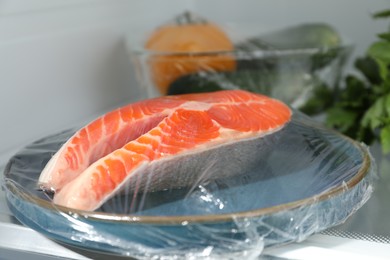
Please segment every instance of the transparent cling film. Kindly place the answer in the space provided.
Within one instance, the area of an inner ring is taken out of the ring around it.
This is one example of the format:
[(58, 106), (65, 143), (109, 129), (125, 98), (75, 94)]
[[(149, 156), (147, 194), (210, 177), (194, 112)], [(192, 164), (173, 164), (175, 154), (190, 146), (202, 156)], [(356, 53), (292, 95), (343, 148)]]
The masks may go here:
[[(326, 128), (298, 111), (292, 110), (291, 118), (283, 125), (257, 138), (250, 138), (240, 142), (234, 142), (229, 146), (222, 146), (213, 153), (209, 152), (212, 148), (208, 147), (186, 162), (184, 157), (181, 162), (188, 165), (186, 173), (179, 170), (180, 174), (197, 176), (175, 183), (175, 175), (169, 176), (170, 182), (157, 182), (153, 189), (126, 188), (119, 190), (95, 210), (78, 209), (54, 203), (52, 193), (39, 189), (38, 180), (45, 165), (78, 129), (72, 129), (46, 137), (27, 146), (11, 158), (4, 172), (4, 186), (9, 207), (15, 216), (24, 224), (60, 242), (94, 251), (122, 256), (129, 256), (139, 259), (234, 259), (238, 257), (254, 258), (261, 254), (264, 248), (303, 240), (313, 234), (343, 222), (368, 200), (373, 190), (373, 181), (376, 175), (375, 163), (367, 147)], [(181, 167), (175, 160), (165, 170), (169, 171)], [(148, 178), (148, 172), (144, 172), (132, 181), (141, 182), (143, 178)], [(156, 180), (164, 179), (163, 170)], [(224, 174), (230, 170), (235, 173)], [(156, 169), (152, 167), (149, 173)], [(126, 187), (132, 187), (130, 182)]]

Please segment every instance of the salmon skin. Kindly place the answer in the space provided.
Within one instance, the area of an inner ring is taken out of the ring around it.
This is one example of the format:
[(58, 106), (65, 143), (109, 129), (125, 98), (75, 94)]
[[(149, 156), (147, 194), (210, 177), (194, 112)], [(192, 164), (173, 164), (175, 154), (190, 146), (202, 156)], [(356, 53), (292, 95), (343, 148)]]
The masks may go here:
[[(55, 192), (53, 202), (59, 205), (82, 210), (96, 210), (106, 201), (122, 190), (137, 192), (156, 190), (193, 185), (202, 178), (221, 178), (239, 173), (243, 167), (251, 167), (254, 161), (254, 152), (261, 143), (261, 138), (283, 128), (291, 119), (292, 113), (288, 106), (277, 100), (261, 95), (239, 90), (227, 90), (207, 93), (165, 96), (133, 103), (105, 114), (76, 132), (49, 161), (40, 176), (38, 183), (41, 188)], [(207, 171), (206, 165), (214, 165), (218, 172)]]

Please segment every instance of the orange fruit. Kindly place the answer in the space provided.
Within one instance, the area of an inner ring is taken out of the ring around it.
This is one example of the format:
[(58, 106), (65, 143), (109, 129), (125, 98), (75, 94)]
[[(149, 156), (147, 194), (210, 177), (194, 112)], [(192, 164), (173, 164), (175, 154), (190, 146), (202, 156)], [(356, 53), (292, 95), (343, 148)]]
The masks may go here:
[(175, 23), (164, 25), (156, 29), (150, 36), (145, 44), (145, 49), (150, 50), (152, 54), (148, 62), (149, 67), (152, 80), (162, 94), (166, 94), (169, 86), (173, 81), (181, 76), (201, 71), (233, 71), (236, 67), (236, 63), (234, 57), (230, 51), (234, 50), (234, 46), (227, 34), (218, 26), (203, 19), (196, 18), (190, 13), (187, 12), (177, 18)]

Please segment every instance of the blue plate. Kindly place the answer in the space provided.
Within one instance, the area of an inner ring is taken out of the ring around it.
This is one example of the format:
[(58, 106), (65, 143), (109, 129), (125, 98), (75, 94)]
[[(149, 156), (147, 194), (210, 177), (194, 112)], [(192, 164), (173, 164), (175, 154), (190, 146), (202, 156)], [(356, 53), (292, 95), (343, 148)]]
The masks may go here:
[(335, 132), (324, 128), (299, 112), (295, 112), (292, 121), (280, 131), (265, 137), (261, 146), (256, 152), (258, 159), (256, 168), (233, 177), (206, 181), (190, 187), (127, 195), (121, 194), (106, 202), (101, 208), (94, 212), (80, 211), (55, 205), (51, 201), (51, 195), (37, 189), (37, 181), (41, 171), (49, 159), (75, 131), (69, 130), (41, 139), (29, 145), (11, 158), (4, 172), (6, 197), (9, 206), (16, 218), (26, 225), (60, 242), (90, 250), (124, 256), (130, 256), (149, 259), (155, 256), (179, 257), (233, 254), (249, 256), (260, 254), (264, 247), (302, 240), (312, 234), (343, 222), (370, 197), (375, 170), (374, 163), (365, 146), (355, 142)]

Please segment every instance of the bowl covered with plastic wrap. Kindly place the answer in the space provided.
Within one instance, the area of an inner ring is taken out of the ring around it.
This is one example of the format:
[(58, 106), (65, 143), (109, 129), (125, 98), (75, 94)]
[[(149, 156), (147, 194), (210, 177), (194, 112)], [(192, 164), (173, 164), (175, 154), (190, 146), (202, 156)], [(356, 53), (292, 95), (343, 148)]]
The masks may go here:
[(291, 25), (262, 32), (256, 31), (257, 26), (250, 26), (250, 32), (240, 34), (241, 27), (237, 25), (228, 27), (187, 12), (149, 32), (139, 39), (129, 38), (128, 45), (129, 53), (137, 71), (137, 77), (146, 97), (197, 92), (205, 92), (226, 89), (241, 89), (264, 94), (279, 99), (296, 108), (304, 107), (316, 89), (327, 88), (333, 88), (337, 85), (345, 64), (353, 48), (351, 44), (343, 38), (335, 28), (329, 24), (320, 22)]

